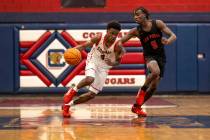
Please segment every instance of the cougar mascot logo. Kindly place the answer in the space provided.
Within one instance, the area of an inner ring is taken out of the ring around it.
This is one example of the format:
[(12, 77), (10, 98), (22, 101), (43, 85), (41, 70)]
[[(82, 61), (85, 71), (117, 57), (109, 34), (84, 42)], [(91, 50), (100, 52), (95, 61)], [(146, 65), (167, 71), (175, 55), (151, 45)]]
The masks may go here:
[(52, 49), (50, 50), (49, 50), (47, 54), (48, 62), (48, 66), (53, 67), (61, 67), (65, 66), (65, 63), (63, 59), (62, 59), (64, 51), (63, 49)]
[(60, 62), (62, 57), (63, 56), (59, 53), (54, 52), (56, 53), (51, 53), (49, 56), (52, 64), (60, 64)]

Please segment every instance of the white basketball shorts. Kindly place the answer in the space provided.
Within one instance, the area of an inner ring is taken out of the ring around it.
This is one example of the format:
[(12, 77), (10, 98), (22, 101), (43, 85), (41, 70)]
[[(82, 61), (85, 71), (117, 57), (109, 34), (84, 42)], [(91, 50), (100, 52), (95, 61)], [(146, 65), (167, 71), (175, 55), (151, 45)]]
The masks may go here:
[(93, 63), (90, 62), (86, 63), (85, 71), (85, 75), (88, 76), (92, 77), (94, 78), (94, 82), (90, 85), (89, 90), (95, 93), (96, 94), (98, 94), (101, 90), (102, 92), (102, 89), (103, 87), (108, 74), (109, 69), (105, 69), (100, 67), (101, 66), (97, 66)]

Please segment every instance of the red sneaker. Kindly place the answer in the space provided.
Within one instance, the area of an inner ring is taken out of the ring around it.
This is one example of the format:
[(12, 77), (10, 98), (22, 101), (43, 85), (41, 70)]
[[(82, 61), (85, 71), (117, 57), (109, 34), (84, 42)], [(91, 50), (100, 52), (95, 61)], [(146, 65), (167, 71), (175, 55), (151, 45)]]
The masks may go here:
[(64, 105), (62, 106), (63, 116), (65, 118), (70, 118), (71, 116), (70, 111), (69, 113), (70, 106), (68, 105)]
[(77, 92), (72, 88), (70, 88), (66, 94), (64, 96), (64, 104), (68, 104), (73, 98), (74, 96)]
[(140, 92), (139, 90), (136, 98), (136, 102), (138, 105), (142, 105), (144, 103), (144, 99), (146, 94), (146, 92), (142, 90), (140, 90)]
[(147, 117), (147, 116), (146, 112), (143, 111), (141, 107), (136, 104), (135, 103), (132, 107), (131, 111), (136, 114), (140, 117)]

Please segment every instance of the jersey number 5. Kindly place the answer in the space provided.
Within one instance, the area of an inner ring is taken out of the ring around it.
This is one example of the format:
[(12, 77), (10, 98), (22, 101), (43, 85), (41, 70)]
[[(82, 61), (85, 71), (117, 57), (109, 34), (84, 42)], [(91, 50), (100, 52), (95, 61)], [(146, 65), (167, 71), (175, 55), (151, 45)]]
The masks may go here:
[(156, 41), (154, 40), (155, 41), (151, 41), (151, 45), (153, 49), (157, 49), (158, 47), (158, 45)]

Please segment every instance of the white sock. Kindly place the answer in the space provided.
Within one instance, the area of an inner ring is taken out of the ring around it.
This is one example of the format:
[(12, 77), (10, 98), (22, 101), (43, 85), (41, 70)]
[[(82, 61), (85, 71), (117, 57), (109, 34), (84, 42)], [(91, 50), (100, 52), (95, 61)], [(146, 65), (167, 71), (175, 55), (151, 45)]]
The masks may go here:
[(74, 106), (72, 105), (74, 105), (73, 100), (67, 104), (64, 105)]
[(74, 86), (73, 88), (77, 93), (78, 91), (77, 86)]

